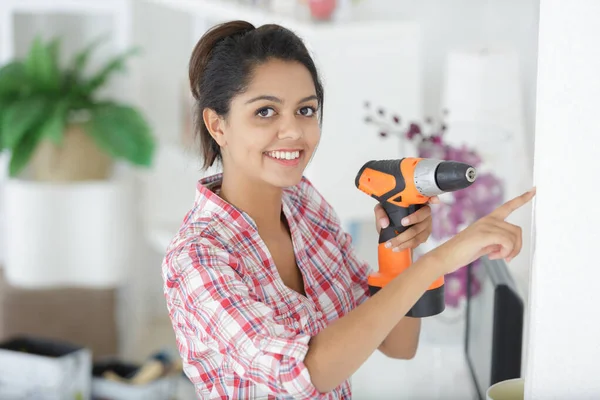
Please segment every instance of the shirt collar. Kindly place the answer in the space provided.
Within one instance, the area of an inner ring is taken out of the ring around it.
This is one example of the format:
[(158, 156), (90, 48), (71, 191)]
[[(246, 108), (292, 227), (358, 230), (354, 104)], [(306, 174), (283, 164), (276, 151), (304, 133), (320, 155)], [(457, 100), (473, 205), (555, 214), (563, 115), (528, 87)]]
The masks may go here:
[(247, 214), (224, 200), (218, 195), (221, 187), (222, 179), (222, 173), (218, 173), (213, 175), (205, 177), (198, 181), (196, 191), (195, 202), (196, 210), (200, 212), (204, 211), (218, 213), (222, 218), (235, 223), (246, 229), (251, 228), (257, 231), (257, 226), (253, 219)]

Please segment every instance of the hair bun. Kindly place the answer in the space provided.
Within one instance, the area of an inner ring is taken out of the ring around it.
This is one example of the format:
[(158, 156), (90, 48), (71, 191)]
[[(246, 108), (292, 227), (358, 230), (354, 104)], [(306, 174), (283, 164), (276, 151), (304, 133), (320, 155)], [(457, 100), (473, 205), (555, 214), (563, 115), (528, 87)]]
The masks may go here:
[(199, 99), (199, 88), (201, 80), (213, 50), (218, 43), (227, 38), (234, 37), (252, 31), (256, 29), (254, 25), (246, 21), (236, 20), (217, 25), (207, 31), (198, 42), (193, 50), (189, 65), (189, 77), (191, 90), (194, 98)]

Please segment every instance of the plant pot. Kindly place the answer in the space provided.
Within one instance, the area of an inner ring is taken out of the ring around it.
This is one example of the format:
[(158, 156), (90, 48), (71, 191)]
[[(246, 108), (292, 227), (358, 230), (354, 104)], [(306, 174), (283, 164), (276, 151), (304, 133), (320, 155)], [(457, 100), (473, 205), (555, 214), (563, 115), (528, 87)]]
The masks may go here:
[(127, 180), (111, 180), (70, 184), (46, 183), (9, 178), (5, 184), (3, 201), (5, 209), (4, 219), (5, 243), (5, 274), (7, 282), (13, 286), (25, 288), (46, 288), (72, 286), (103, 288), (112, 288), (121, 285), (126, 277), (133, 247), (134, 213), (132, 186)]
[(85, 132), (84, 128), (78, 124), (70, 124), (66, 128), (62, 144), (58, 145), (48, 140), (40, 142), (33, 155), (30, 163), (32, 178), (37, 181), (46, 182), (68, 182), (98, 180), (105, 180), (109, 178), (112, 172), (113, 161), (111, 157), (99, 148), (93, 138)]

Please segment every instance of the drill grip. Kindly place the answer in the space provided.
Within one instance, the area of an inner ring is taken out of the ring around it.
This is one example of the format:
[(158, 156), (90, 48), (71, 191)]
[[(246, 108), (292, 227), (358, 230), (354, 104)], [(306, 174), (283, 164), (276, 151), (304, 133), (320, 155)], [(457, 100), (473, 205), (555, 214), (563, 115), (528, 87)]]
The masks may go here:
[(383, 243), (392, 239), (407, 230), (411, 226), (404, 226), (400, 223), (402, 219), (422, 208), (423, 204), (418, 204), (407, 207), (400, 207), (388, 202), (383, 202), (381, 204), (389, 219), (390, 223), (388, 227), (381, 230), (379, 237), (379, 243)]

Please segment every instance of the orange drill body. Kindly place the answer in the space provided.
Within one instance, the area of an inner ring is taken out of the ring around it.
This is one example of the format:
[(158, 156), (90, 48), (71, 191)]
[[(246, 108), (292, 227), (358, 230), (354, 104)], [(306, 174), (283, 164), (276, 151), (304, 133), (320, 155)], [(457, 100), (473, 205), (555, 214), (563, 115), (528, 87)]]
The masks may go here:
[(414, 182), (415, 168), (422, 158), (404, 158), (399, 164), (399, 169), (395, 174), (390, 171), (382, 171), (373, 167), (365, 166), (359, 175), (358, 180), (358, 189), (382, 202), (385, 201), (400, 207), (408, 207), (418, 204), (424, 204), (428, 202), (430, 197), (423, 196), (416, 188)]
[[(468, 187), (475, 179), (475, 171), (473, 167), (462, 163), (416, 158), (402, 158), (404, 159), (371, 161), (365, 164), (358, 173), (355, 183), (357, 188), (375, 199), (382, 205), (390, 220), (390, 225), (380, 232), (378, 248), (378, 271), (368, 276), (368, 283), (372, 296), (384, 286), (412, 265), (412, 249), (406, 249), (396, 253), (385, 247), (385, 243), (410, 228), (401, 224), (402, 219), (418, 210), (434, 196)], [(444, 292), (444, 278), (442, 275), (431, 285), (423, 296), (406, 315), (414, 317), (424, 317), (439, 314), (445, 309)]]

